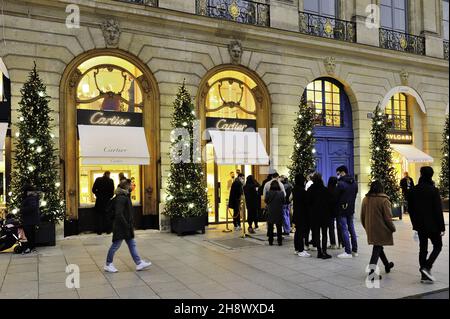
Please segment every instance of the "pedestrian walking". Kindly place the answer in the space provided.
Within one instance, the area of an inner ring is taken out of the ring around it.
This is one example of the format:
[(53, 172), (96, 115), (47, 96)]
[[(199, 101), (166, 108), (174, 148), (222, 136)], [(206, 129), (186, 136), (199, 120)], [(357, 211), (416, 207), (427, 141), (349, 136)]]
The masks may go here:
[(239, 174), (235, 179), (232, 184), (230, 191), (229, 200), (229, 208), (233, 210), (233, 224), (236, 231), (239, 231), (241, 226), (240, 215), (241, 201), (243, 193), (243, 185), (245, 181), (245, 174)]
[[(338, 195), (337, 184), (338, 180), (336, 176), (331, 176), (328, 181), (327, 187), (329, 192), (330, 204), (330, 209), (331, 215), (329, 227), (330, 246), (328, 247), (331, 249), (338, 249), (342, 247), (342, 235), (339, 224), (337, 221), (338, 211)], [(337, 243), (336, 240), (336, 230), (337, 232)]]
[(30, 184), (26, 184), (23, 189), (23, 199), (20, 210), (23, 228), (25, 235), (27, 239), (27, 243), (25, 247), (24, 253), (27, 254), (35, 250), (36, 244), (36, 229), (40, 223), (39, 195), (39, 194), (36, 190), (36, 188)]
[(409, 176), (408, 172), (404, 172), (404, 177), (401, 179), (400, 184), (400, 188), (401, 188), (404, 201), (404, 212), (407, 212), (408, 210), (407, 199), (407, 195), (410, 190), (414, 187), (414, 183), (413, 179)]
[(125, 241), (129, 249), (131, 255), (136, 265), (136, 270), (140, 271), (150, 266), (151, 262), (144, 261), (140, 258), (136, 248), (136, 242), (134, 238), (134, 232), (133, 209), (131, 200), (129, 195), (131, 191), (131, 180), (125, 178), (119, 185), (115, 192), (115, 196), (113, 200), (114, 213), (113, 228), (113, 233), (112, 244), (108, 252), (106, 263), (104, 267), (105, 272), (119, 272), (113, 264), (114, 255), (120, 247), (123, 241)]
[(331, 218), (329, 193), (327, 188), (325, 186), (321, 174), (317, 172), (312, 177), (313, 184), (309, 188), (307, 192), (307, 199), (308, 209), (310, 210), (312, 235), (313, 237), (313, 241), (317, 249), (317, 258), (326, 259), (331, 258), (331, 255), (327, 254), (328, 230), (329, 223)]
[(357, 237), (354, 225), (355, 203), (358, 190), (357, 184), (354, 178), (349, 175), (348, 168), (345, 166), (341, 166), (337, 168), (336, 172), (338, 176), (338, 218), (342, 233), (342, 235), (345, 251), (337, 257), (341, 258), (348, 258), (357, 257), (358, 255)]
[(110, 176), (110, 172), (106, 171), (103, 176), (96, 179), (92, 188), (92, 192), (93, 192), (96, 198), (95, 208), (96, 216), (96, 231), (99, 236), (104, 232), (109, 234), (111, 231), (111, 223), (107, 215), (106, 209), (110, 200), (114, 195), (114, 183)]
[(283, 206), (283, 234), (289, 236), (291, 231), (291, 201), (292, 185), (289, 181), (287, 177), (281, 175), (280, 179), (282, 183), (285, 190), (285, 202)]
[(258, 206), (259, 208), (258, 202), (260, 202), (260, 198), (258, 194), (258, 187), (260, 187), (259, 183), (255, 179), (252, 175), (248, 175), (243, 190), (244, 192), (246, 205), (248, 214), (248, 219), (247, 217), (249, 227), (248, 228), (249, 233), (255, 233), (254, 229), (258, 229), (258, 222), (257, 218)]
[(305, 249), (305, 242), (307, 242), (307, 236), (309, 228), (309, 213), (307, 207), (307, 202), (305, 186), (306, 182), (305, 177), (299, 174), (295, 176), (295, 184), (293, 188), (292, 194), (293, 208), (293, 224), (295, 225), (294, 244), (295, 253), (300, 257), (312, 257)]
[[(396, 230), (395, 226), (392, 221), (392, 206), (388, 196), (384, 192), (384, 188), (380, 181), (373, 181), (370, 186), (370, 190), (365, 197), (362, 203), (361, 212), (361, 222), (366, 232), (367, 236), (368, 244), (373, 246), (372, 254), (370, 259), (369, 268), (370, 270), (368, 278), (372, 281), (376, 279), (373, 275), (374, 272), (379, 273), (376, 269), (379, 258), (383, 263), (385, 268), (385, 272), (389, 273), (394, 266), (394, 262), (389, 262), (384, 251), (384, 246), (394, 246), (393, 234)], [(380, 275), (378, 279), (382, 279)]]
[(273, 245), (274, 236), (273, 229), (274, 225), (276, 225), (277, 231), (277, 237), (278, 245), (281, 246), (282, 244), (282, 231), (283, 211), (283, 207), (285, 200), (285, 195), (280, 186), (279, 182), (277, 180), (273, 180), (269, 183), (270, 187), (266, 194), (265, 198), (265, 202), (267, 205), (268, 212), (267, 223), (269, 245)]
[[(421, 283), (433, 283), (435, 279), (431, 272), (434, 263), (438, 257), (442, 249), (442, 238), (445, 234), (445, 226), (441, 199), (438, 188), (437, 190), (432, 179), (434, 172), (433, 167), (425, 166), (420, 169), (420, 178), (418, 183), (409, 193), (407, 197), (408, 201), (409, 212), (413, 228), (418, 233), (419, 241), (419, 259), (421, 278)], [(428, 240), (432, 241), (433, 249), (428, 257)]]

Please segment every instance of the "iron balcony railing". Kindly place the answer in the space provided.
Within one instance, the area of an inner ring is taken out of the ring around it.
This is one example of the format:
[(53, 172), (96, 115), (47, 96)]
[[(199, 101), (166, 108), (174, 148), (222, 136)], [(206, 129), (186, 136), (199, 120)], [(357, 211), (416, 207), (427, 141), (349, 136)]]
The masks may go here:
[(114, 0), (116, 1), (130, 3), (144, 5), (154, 7), (158, 7), (159, 5), (159, 0)]
[(270, 5), (264, 3), (245, 0), (196, 0), (196, 13), (200, 15), (248, 24), (269, 27), (270, 25)]
[(443, 42), (444, 58), (445, 60), (449, 60), (449, 42), (448, 40), (444, 40)]
[(314, 119), (313, 121), (315, 126), (337, 127), (344, 127), (344, 121), (343, 112), (338, 110), (334, 111), (328, 110), (324, 112), (318, 112), (318, 110), (316, 110), (314, 114)]
[(383, 28), (379, 28), (380, 47), (387, 49), (406, 52), (421, 55), (425, 55), (425, 38), (421, 36), (417, 36), (392, 30)]
[(387, 121), (390, 133), (391, 132), (411, 132), (411, 129), (410, 116), (404, 115), (387, 115)]
[(350, 42), (356, 42), (356, 22), (347, 21), (325, 16), (318, 15), (299, 11), (299, 31), (302, 33), (322, 37), (345, 41)]

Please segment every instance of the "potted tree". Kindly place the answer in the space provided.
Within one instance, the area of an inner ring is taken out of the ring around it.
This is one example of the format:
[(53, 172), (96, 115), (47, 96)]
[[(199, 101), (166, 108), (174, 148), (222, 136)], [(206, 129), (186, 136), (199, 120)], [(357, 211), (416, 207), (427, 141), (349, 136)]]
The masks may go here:
[(171, 231), (180, 235), (193, 232), (200, 231), (204, 233), (207, 220), (207, 212), (208, 208), (207, 191), (201, 160), (199, 143), (194, 143), (194, 136), (198, 137), (201, 135), (194, 134), (196, 129), (199, 130), (199, 126), (194, 127), (194, 123), (198, 123), (190, 94), (187, 92), (184, 82), (177, 95), (174, 105), (174, 115), (171, 123), (173, 129), (171, 133), (170, 172), (168, 177), (167, 196), (164, 210), (164, 214), (170, 217)]
[(371, 140), (370, 151), (371, 157), (370, 161), (371, 165), (371, 181), (379, 180), (385, 188), (385, 192), (390, 198), (392, 205), (392, 212), (393, 216), (402, 219), (402, 200), (400, 192), (400, 188), (396, 178), (396, 172), (393, 166), (392, 151), (389, 139), (387, 135), (388, 131), (388, 120), (386, 115), (378, 104), (372, 117)]
[(14, 166), (12, 171), (11, 190), (7, 209), (20, 217), (20, 209), (23, 198), (23, 186), (29, 184), (35, 186), (40, 195), (40, 203), (41, 223), (37, 226), (36, 244), (45, 245), (55, 245), (55, 224), (64, 219), (64, 202), (61, 197), (61, 185), (58, 174), (58, 162), (54, 145), (52, 129), (49, 103), (50, 99), (46, 92), (46, 88), (39, 76), (35, 65), (21, 91), (22, 98), (19, 104), (19, 115), (18, 130), (15, 134), (14, 151), (15, 149)]
[(440, 190), (442, 198), (444, 211), (449, 211), (449, 160), (448, 162), (449, 156), (449, 116), (447, 115), (443, 134), (442, 149), (442, 159), (440, 177)]

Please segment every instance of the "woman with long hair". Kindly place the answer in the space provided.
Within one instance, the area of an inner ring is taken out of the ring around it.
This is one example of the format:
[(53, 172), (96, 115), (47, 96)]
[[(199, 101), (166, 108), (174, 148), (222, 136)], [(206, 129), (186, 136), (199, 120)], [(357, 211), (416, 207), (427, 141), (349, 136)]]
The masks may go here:
[(283, 211), (283, 207), (285, 200), (285, 195), (280, 186), (279, 182), (276, 180), (272, 180), (270, 183), (270, 187), (266, 194), (265, 198), (265, 202), (267, 206), (268, 213), (267, 222), (269, 245), (273, 246), (273, 241), (274, 237), (273, 230), (274, 225), (276, 225), (277, 231), (277, 237), (278, 245), (281, 246), (282, 244), (282, 233)]
[(244, 193), (245, 197), (246, 206), (248, 214), (248, 219), (247, 217), (249, 227), (248, 228), (249, 233), (255, 233), (254, 229), (258, 229), (258, 225), (257, 214), (259, 205), (257, 204), (260, 200), (260, 196), (258, 194), (258, 187), (260, 187), (259, 183), (255, 179), (252, 175), (248, 175), (246, 181), (246, 182), (243, 188)]

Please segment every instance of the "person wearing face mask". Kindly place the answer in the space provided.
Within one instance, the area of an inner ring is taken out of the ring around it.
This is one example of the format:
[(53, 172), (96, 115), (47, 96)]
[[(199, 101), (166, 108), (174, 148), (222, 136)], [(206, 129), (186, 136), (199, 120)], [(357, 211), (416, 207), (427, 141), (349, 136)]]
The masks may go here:
[(134, 238), (133, 209), (130, 196), (129, 195), (132, 189), (132, 184), (130, 179), (125, 179), (120, 182), (118, 187), (115, 191), (115, 197), (113, 200), (114, 213), (113, 228), (113, 233), (112, 244), (108, 252), (106, 263), (104, 267), (105, 272), (119, 272), (113, 264), (113, 259), (115, 254), (120, 247), (123, 241), (125, 240), (131, 255), (136, 265), (136, 271), (140, 271), (150, 266), (151, 262), (144, 261), (139, 256), (136, 247), (136, 242)]
[(229, 201), (229, 208), (233, 210), (233, 223), (236, 231), (239, 231), (241, 226), (240, 219), (240, 212), (241, 200), (243, 193), (243, 187), (245, 180), (245, 175), (243, 174), (239, 174), (233, 183), (230, 190)]

